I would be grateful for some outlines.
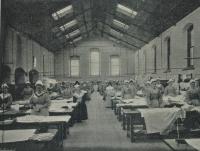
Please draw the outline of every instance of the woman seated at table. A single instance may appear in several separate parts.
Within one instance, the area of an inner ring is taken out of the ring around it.
[[[167,82],[168,84],[169,85],[165,88],[164,93],[165,96],[169,96],[173,97],[177,96],[176,88],[173,86],[174,81],[175,80],[171,79]]]
[[[12,96],[8,91],[8,85],[6,84],[2,84],[1,88],[2,92],[0,95],[0,105],[1,109],[10,109],[12,102],[13,98],[12,100]]]
[[[130,99],[134,98],[133,95],[133,93],[129,85],[129,81],[125,80],[124,82],[123,91],[123,98],[126,99]]]
[[[156,79],[152,79],[151,82],[151,88],[147,94],[146,98],[147,100],[147,104],[148,102],[149,107],[155,108],[162,107],[162,102],[163,104],[162,99],[162,95],[160,91],[156,85]]]
[[[38,80],[35,85],[36,88],[34,93],[30,100],[30,103],[33,108],[32,110],[32,114],[34,115],[38,115],[47,116],[49,115],[48,108],[50,104],[50,99],[48,93],[44,90],[44,86],[42,82],[43,81]]]
[[[116,87],[114,91],[115,92],[114,99],[115,97],[114,102],[114,104],[120,103],[122,99],[123,95],[123,92],[122,87],[119,83],[118,81],[116,84]]]
[[[33,90],[31,87],[31,83],[28,81],[27,81],[25,86],[22,92],[23,99],[26,100],[30,99],[30,98],[33,94],[34,91]]]
[[[73,97],[72,91],[70,87],[70,83],[66,83],[65,86],[65,87],[61,92],[63,98],[65,99],[69,99]]]
[[[200,106],[200,93],[198,88],[196,88],[195,84],[195,80],[190,80],[190,87],[188,91],[187,89],[185,100],[189,105]]]
[[[135,97],[137,92],[136,85],[136,81],[134,80],[130,80],[129,82],[129,86],[131,94],[131,97],[134,98]]]
[[[81,92],[80,85],[77,81],[74,86],[74,92],[73,96],[74,102],[77,102],[78,103],[77,110],[77,122],[81,122],[82,120],[86,120],[88,119],[87,108],[86,104],[85,103],[85,99],[84,101],[83,97],[85,93],[82,91]]]

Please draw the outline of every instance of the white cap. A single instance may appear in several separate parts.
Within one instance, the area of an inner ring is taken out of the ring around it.
[[[151,79],[150,83],[152,84],[152,83],[157,81],[157,79]]]
[[[31,84],[30,81],[26,81],[25,83],[27,84]]]
[[[161,80],[161,79],[159,77],[154,80],[159,81]]]
[[[77,88],[81,85],[77,84],[73,86],[75,87],[76,88]]]
[[[38,80],[35,85],[35,86],[39,85],[43,86],[43,84],[41,80]]]
[[[124,80],[124,83],[129,83],[129,81],[128,80]]]
[[[1,87],[2,89],[7,88],[8,88],[8,85],[5,83],[1,85]]]
[[[195,80],[191,79],[190,82],[191,83],[195,83]]]
[[[174,79],[169,79],[167,83],[174,82]]]
[[[151,81],[147,81],[146,84],[151,84]]]

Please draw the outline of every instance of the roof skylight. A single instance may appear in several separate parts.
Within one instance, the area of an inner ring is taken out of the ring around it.
[[[121,13],[132,18],[134,18],[137,14],[137,12],[132,9],[129,8],[120,4],[117,4],[117,9],[116,10]]]
[[[130,26],[126,24],[121,22],[121,21],[114,19],[113,20],[113,24],[119,27],[124,29],[128,29],[129,27]]]
[[[59,27],[61,31],[64,31],[69,28],[77,24],[77,20],[73,20],[69,22],[64,25]]]
[[[73,12],[73,8],[72,5],[70,5],[52,14],[52,18],[53,16],[54,20],[58,20],[60,18],[64,17],[64,16]]]
[[[78,29],[64,36],[68,39],[69,39],[69,38],[74,36],[80,33],[80,30]]]

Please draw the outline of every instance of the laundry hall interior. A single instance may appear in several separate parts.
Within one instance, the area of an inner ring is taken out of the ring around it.
[[[200,150],[200,47],[200,0],[0,0],[0,15],[0,150],[49,151],[53,150],[64,151],[76,151],[83,150],[100,151],[106,150],[127,151],[131,150],[146,151],[181,151],[185,150],[194,151]]]

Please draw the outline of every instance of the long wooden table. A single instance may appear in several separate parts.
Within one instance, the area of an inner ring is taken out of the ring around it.
[[[17,117],[16,119],[16,123],[18,127],[27,128],[40,128],[42,126],[57,126],[59,137],[61,140],[61,145],[63,145],[63,139],[66,138],[67,134],[69,134],[69,122],[71,118],[71,116],[43,116],[27,115],[28,116]]]

